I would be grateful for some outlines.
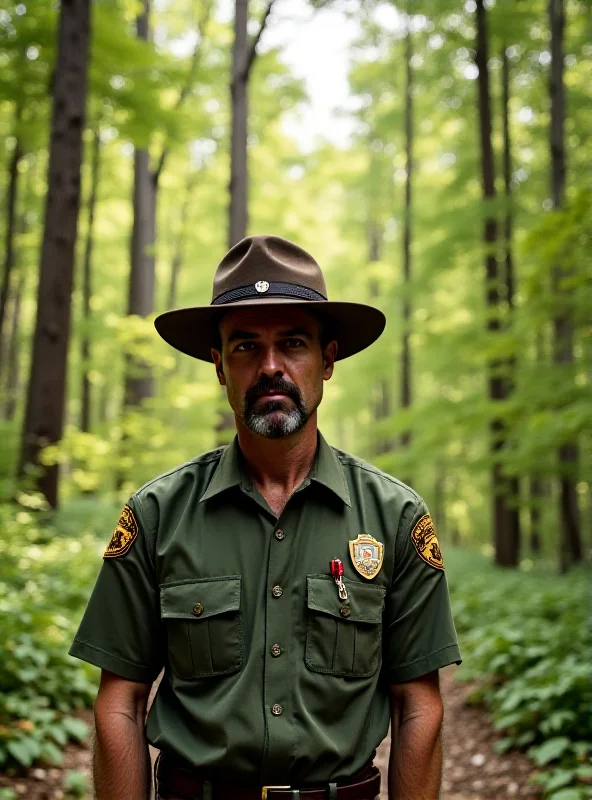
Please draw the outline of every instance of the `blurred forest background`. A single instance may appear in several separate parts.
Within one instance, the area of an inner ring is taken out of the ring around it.
[[[591,797],[589,652],[585,561],[592,544],[592,189],[592,10],[587,0],[410,0],[391,3],[378,0],[157,0],[66,0],[55,2],[0,0],[0,252],[2,276],[0,299],[0,631],[6,654],[0,666],[0,770],[60,761],[62,745],[87,731],[69,711],[92,702],[97,673],[65,655],[122,503],[145,481],[233,436],[212,367],[175,353],[155,334],[152,319],[167,308],[209,303],[214,269],[227,248],[249,233],[275,233],[293,240],[314,254],[325,272],[331,298],[376,303],[388,315],[387,333],[365,354],[339,364],[321,407],[320,425],[328,440],[412,484],[429,502],[450,566],[450,582],[466,663],[462,670],[502,735],[498,747],[528,749],[545,795],[560,800]],[[332,114],[328,133],[308,130],[310,82],[324,81],[323,40],[309,44],[320,72],[306,80],[285,56],[286,43],[302,37],[301,60],[307,60],[306,24],[328,17],[327,59],[345,21],[355,33],[347,40],[348,97]]]

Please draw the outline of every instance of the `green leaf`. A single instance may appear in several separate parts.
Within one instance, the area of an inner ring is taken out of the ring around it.
[[[567,737],[556,737],[546,741],[542,744],[529,749],[529,755],[535,762],[539,766],[543,766],[561,757],[570,746],[571,742]]]

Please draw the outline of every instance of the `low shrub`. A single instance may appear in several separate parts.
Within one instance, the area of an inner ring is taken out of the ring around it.
[[[463,678],[477,682],[471,700],[487,705],[495,728],[503,734],[497,745],[500,752],[516,747],[525,750],[541,771],[536,780],[544,786],[547,797],[553,800],[582,800],[592,798],[590,757],[592,753],[592,702],[589,573],[583,568],[562,576],[540,570],[532,572],[497,570],[474,554],[455,552],[450,555],[449,578],[457,628],[464,656]]]

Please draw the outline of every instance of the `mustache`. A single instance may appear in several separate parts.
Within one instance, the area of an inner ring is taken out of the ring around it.
[[[247,390],[245,397],[245,402],[247,406],[252,404],[261,396],[268,392],[272,391],[284,394],[297,403],[301,402],[302,396],[298,387],[293,383],[288,382],[279,377],[270,378],[264,377]]]

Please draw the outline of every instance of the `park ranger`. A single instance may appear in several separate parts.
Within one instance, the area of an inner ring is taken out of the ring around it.
[[[149,743],[161,751],[156,769],[158,797],[212,800],[371,800],[380,794],[380,776],[371,759],[393,722],[388,794],[392,800],[432,800],[438,797],[442,759],[440,733],[443,712],[437,670],[460,660],[440,548],[427,507],[415,491],[361,459],[331,447],[317,430],[317,409],[336,362],[368,347],[384,331],[384,314],[369,305],[328,301],[324,278],[316,261],[300,247],[276,236],[252,236],[233,246],[216,270],[211,305],[165,312],[155,320],[158,332],[169,344],[187,355],[213,363],[235,417],[237,434],[232,443],[197,457],[146,484],[129,499],[104,554],[103,566],[70,652],[103,670],[96,703],[95,788],[98,800],[146,800],[150,795]],[[146,720],[149,688],[162,671],[161,681]]]

